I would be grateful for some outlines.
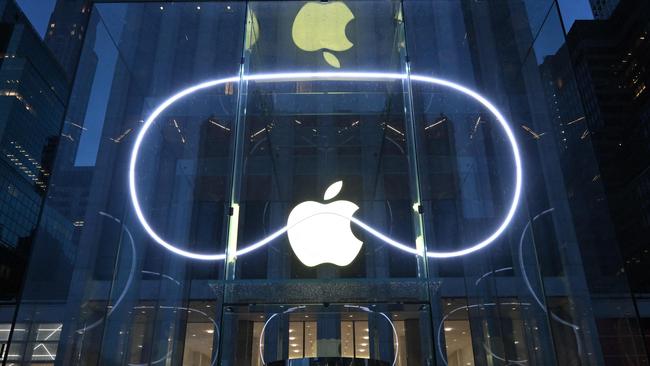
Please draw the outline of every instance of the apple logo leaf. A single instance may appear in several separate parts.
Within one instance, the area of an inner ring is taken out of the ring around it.
[[[340,192],[342,188],[343,182],[341,181],[337,181],[328,187],[324,195],[324,200],[330,200],[337,196]]]
[[[323,51],[323,56],[326,62],[331,66],[335,68],[340,68],[341,66],[340,62],[337,57],[333,54],[327,51]]]

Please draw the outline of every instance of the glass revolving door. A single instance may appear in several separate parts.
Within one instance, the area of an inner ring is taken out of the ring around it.
[[[314,358],[310,359],[306,359],[283,361],[274,362],[269,364],[269,366],[343,366],[390,366],[390,363],[381,361],[373,360],[342,358]]]
[[[227,357],[238,364],[248,364],[256,366],[297,365],[312,366],[319,365],[353,365],[396,366],[419,365],[421,361],[429,357],[421,346],[423,339],[430,344],[431,340],[426,321],[422,323],[423,317],[429,318],[426,307],[410,306],[333,304],[328,305],[268,306],[253,305],[246,307],[230,307],[231,312],[226,312],[224,319],[234,329],[225,333],[234,335],[231,339],[224,339],[224,349],[235,347],[233,352],[225,351]]]

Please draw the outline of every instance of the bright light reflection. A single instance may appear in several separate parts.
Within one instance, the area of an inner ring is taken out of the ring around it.
[[[519,149],[513,133],[507,121],[495,106],[482,96],[474,91],[463,86],[447,80],[420,75],[413,75],[394,73],[370,72],[298,72],[290,73],[253,74],[241,77],[242,81],[273,82],[310,81],[316,80],[347,81],[391,81],[408,79],[445,87],[462,93],[478,101],[494,115],[506,134],[511,145],[516,171],[515,188],[511,204],[507,214],[499,227],[490,235],[481,241],[461,250],[444,252],[430,251],[425,255],[432,258],[446,258],[462,256],[479,250],[491,244],[503,233],[514,217],[520,198],[522,187],[522,167]],[[187,96],[201,90],[228,83],[241,81],[239,76],[207,81],[188,88],[172,96],[155,109],[145,122],[137,137],[132,151],[129,168],[129,184],[131,200],[137,217],[145,230],[156,242],[172,252],[188,258],[207,261],[224,260],[226,256],[224,253],[216,254],[197,253],[181,249],[161,238],[150,226],[143,213],[139,203],[135,181],[136,166],[142,142],[147,132],[158,116],[174,103]],[[396,248],[415,255],[423,255],[413,247],[396,241],[390,238],[357,219],[350,217],[348,219],[375,237]],[[286,226],[259,241],[236,251],[235,256],[240,256],[251,252],[264,246],[286,232],[290,227]],[[307,218],[294,224],[298,225]],[[318,214],[334,214],[336,213],[322,213]]]

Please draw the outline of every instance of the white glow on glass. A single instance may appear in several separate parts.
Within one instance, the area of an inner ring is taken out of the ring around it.
[[[467,95],[478,101],[494,115],[506,134],[511,145],[515,165],[516,175],[515,190],[509,210],[505,218],[502,223],[495,232],[483,240],[463,250],[448,252],[427,252],[427,257],[440,258],[459,257],[474,252],[483,248],[495,241],[505,230],[510,223],[516,211],[519,201],[521,193],[523,176],[521,158],[517,142],[511,129],[507,121],[495,106],[482,96],[474,91],[463,86],[446,80],[417,75],[410,75],[411,80],[415,80],[448,87]]]
[[[447,80],[425,76],[394,73],[370,72],[297,72],[295,73],[282,73],[254,74],[241,77],[237,76],[207,81],[183,90],[166,100],[152,112],[145,122],[136,139],[132,150],[129,168],[129,187],[131,199],[137,217],[145,230],[156,242],[172,252],[188,258],[200,260],[224,260],[226,256],[222,253],[214,254],[199,253],[187,251],[179,248],[163,239],[151,228],[142,211],[138,197],[135,181],[136,167],[140,148],[147,132],[158,116],[174,103],[183,98],[198,91],[231,82],[246,81],[269,82],[327,80],[336,81],[391,81],[407,79],[446,87],[462,93],[478,101],[494,115],[506,134],[511,145],[515,166],[515,188],[510,207],[507,214],[499,227],[490,236],[460,251],[442,252],[430,251],[425,254],[433,258],[446,258],[462,256],[484,248],[492,243],[503,233],[514,217],[520,198],[522,187],[522,165],[518,146],[513,133],[506,120],[496,107],[478,93],[459,84]],[[349,220],[384,242],[408,253],[421,255],[416,249],[392,239],[357,219],[349,216]],[[265,238],[236,252],[234,256],[240,256],[251,252],[262,247],[288,231],[291,227],[287,226],[273,233]],[[334,212],[329,213],[319,212],[312,216],[327,214],[341,216]],[[310,218],[308,217],[297,222],[296,225]]]
[[[262,365],[266,365],[264,357],[264,342],[265,332],[266,328],[270,321],[281,313],[274,313],[267,319],[263,326],[260,334],[259,345],[259,352],[260,358]],[[296,311],[297,310],[305,309],[306,308],[305,304],[300,306],[292,307],[283,312],[282,314],[288,314]],[[293,329],[289,329],[289,333],[293,333]]]
[[[525,226],[520,237],[519,246],[519,268],[523,279],[533,298],[542,311],[548,314],[549,310],[548,307],[544,304],[532,286],[529,279],[525,266],[523,255],[523,251],[524,239],[534,221],[545,215],[553,212],[556,208],[550,208],[540,213],[534,217]],[[580,326],[569,322],[559,317],[556,313],[551,311],[551,315],[552,319],[560,323],[573,329],[574,332],[580,330]],[[578,348],[580,349],[581,345],[578,341]]]
[[[125,285],[117,299],[109,308],[106,314],[106,316],[99,319],[89,325],[86,325],[82,328],[76,330],[77,334],[82,334],[98,326],[111,316],[114,311],[120,306],[132,284],[134,277],[137,264],[137,254],[133,237],[127,226],[122,223],[119,219],[105,212],[101,211],[100,210],[99,215],[109,218],[121,225],[122,229],[126,232],[130,245],[131,251],[131,264],[128,278]]]
[[[523,303],[507,302],[505,303],[487,303],[467,305],[461,306],[454,309],[444,315],[439,324],[437,330],[437,334],[436,341],[438,352],[445,366],[449,365],[448,364],[446,354],[443,350],[442,342],[443,338],[443,334],[442,332],[444,324],[449,318],[450,316],[459,311],[463,310],[467,311],[468,310],[477,308],[482,309],[485,307],[492,307],[514,305],[518,305],[527,306],[531,303]],[[510,361],[510,364],[521,364],[520,361]],[[488,352],[492,355],[494,355],[490,349],[484,346]],[[446,328],[443,329],[446,331]]]

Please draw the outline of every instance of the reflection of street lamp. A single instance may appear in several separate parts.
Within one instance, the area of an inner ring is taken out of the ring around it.
[[[438,120],[425,127],[425,131],[435,127],[447,121],[447,117],[443,117]]]

